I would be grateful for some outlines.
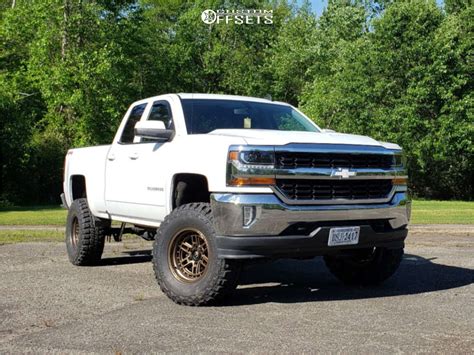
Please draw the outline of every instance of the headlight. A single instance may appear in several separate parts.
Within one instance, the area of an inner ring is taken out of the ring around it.
[[[240,156],[239,157],[241,162],[245,164],[254,165],[274,165],[274,154],[273,150],[271,151],[257,150],[251,150],[249,151],[244,151],[240,152]]]
[[[408,178],[406,175],[406,159],[405,154],[401,151],[397,151],[393,156],[393,162],[392,166],[397,169],[397,176],[393,179],[392,180],[393,185],[397,187],[397,191],[405,191],[407,190]]]
[[[398,167],[406,167],[406,157],[404,153],[400,151],[400,152],[397,153],[393,155],[393,161],[392,165]]]
[[[231,146],[228,153],[227,172],[227,186],[266,186],[275,184],[274,167],[275,156],[273,147],[265,146]]]

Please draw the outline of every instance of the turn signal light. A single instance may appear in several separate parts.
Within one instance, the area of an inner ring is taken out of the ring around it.
[[[238,160],[238,156],[239,152],[237,151],[229,151],[229,160],[233,160],[236,161]]]
[[[265,185],[273,185],[276,183],[274,178],[266,177],[236,177],[232,179],[231,178],[229,185],[230,186],[246,186]]]
[[[393,185],[407,185],[408,180],[407,177],[397,177],[392,180]]]

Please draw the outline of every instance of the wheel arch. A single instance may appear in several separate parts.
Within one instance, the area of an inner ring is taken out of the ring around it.
[[[203,202],[208,203],[210,200],[210,195],[208,179],[205,175],[197,173],[175,173],[172,178],[170,192],[170,202],[171,210],[188,203],[199,202]]]
[[[71,175],[70,180],[70,193],[71,201],[78,200],[76,199],[83,198],[87,198],[87,191],[86,178],[84,175],[76,174],[75,175]]]

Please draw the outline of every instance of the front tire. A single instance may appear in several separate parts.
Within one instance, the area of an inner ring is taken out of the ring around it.
[[[103,252],[105,240],[105,233],[101,222],[93,216],[88,206],[87,200],[84,197],[73,201],[68,212],[66,228],[66,243],[69,260],[73,264],[79,266],[84,266],[95,265],[99,263]]]
[[[179,304],[194,306],[208,305],[221,299],[236,288],[240,269],[240,262],[218,258],[215,237],[215,231],[212,219],[212,212],[208,203],[190,203],[173,210],[165,219],[158,230],[153,247],[153,265],[156,279],[161,289],[170,299]]]
[[[328,255],[324,256],[325,263],[330,272],[345,284],[365,286],[378,285],[393,275],[400,265],[404,252],[403,248],[394,249],[380,248],[370,248],[368,249],[356,249],[347,251],[338,255]]]

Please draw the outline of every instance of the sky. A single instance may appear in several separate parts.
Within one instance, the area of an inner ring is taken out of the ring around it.
[[[325,8],[327,4],[327,0],[311,0],[311,5],[313,10],[318,16],[322,14],[323,9]]]
[[[327,0],[310,0],[311,5],[313,10],[318,16],[322,14],[322,12],[327,5]],[[437,4],[442,7],[444,0],[436,0]],[[299,1],[297,2],[301,4],[304,1],[302,0],[297,0]]]

